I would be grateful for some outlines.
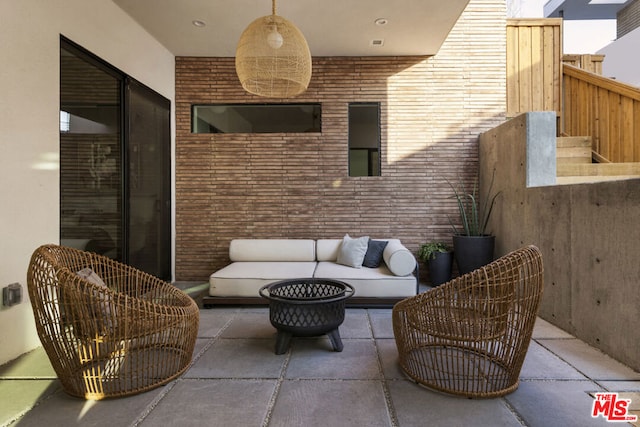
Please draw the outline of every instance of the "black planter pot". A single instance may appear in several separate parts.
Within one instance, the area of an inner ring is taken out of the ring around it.
[[[427,265],[428,265],[430,281],[433,286],[437,286],[450,280],[452,275],[453,252],[435,252],[435,258],[428,260]]]
[[[455,257],[459,272],[461,275],[472,271],[478,268],[488,264],[493,261],[493,257],[495,244],[495,236],[490,235],[484,236],[453,235],[453,242]]]

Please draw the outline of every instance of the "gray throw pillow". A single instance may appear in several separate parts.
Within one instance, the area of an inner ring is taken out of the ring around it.
[[[87,298],[88,310],[92,316],[101,321],[98,327],[101,329],[114,329],[117,318],[117,308],[113,305],[109,294],[101,292],[102,288],[105,290],[109,289],[100,276],[93,271],[89,266],[75,273],[80,277],[96,286],[98,289],[90,289],[93,298]]]
[[[384,249],[385,249],[389,241],[373,240],[369,240],[368,244],[368,248],[363,261],[363,266],[370,268],[375,268],[379,267],[382,261]]]
[[[369,237],[365,236],[357,238],[351,238],[347,233],[344,237],[338,253],[337,262],[339,264],[357,268],[361,268],[368,246]]]

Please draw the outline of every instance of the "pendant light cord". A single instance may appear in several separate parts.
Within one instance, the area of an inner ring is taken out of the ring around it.
[[[272,15],[276,15],[276,0],[272,0]]]

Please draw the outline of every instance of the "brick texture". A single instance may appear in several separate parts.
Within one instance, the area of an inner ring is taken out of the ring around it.
[[[212,272],[228,263],[228,245],[232,238],[340,238],[344,235],[400,238],[414,253],[422,242],[434,239],[452,240],[448,216],[456,217],[457,209],[446,180],[456,180],[460,176],[469,183],[477,175],[478,135],[502,122],[505,116],[505,5],[501,0],[472,0],[436,55],[432,57],[313,57],[313,77],[307,91],[293,100],[271,100],[250,95],[243,91],[235,73],[233,58],[176,57],[176,280],[206,280]],[[190,105],[201,103],[257,103],[282,102],[320,102],[322,106],[322,132],[314,134],[191,134],[190,129]],[[381,177],[348,177],[348,106],[349,102],[381,102]]]
[[[618,12],[617,17],[617,37],[618,39],[622,37],[640,26],[640,0],[634,0]]]

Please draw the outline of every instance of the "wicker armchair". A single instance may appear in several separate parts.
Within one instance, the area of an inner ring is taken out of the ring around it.
[[[143,272],[100,255],[62,246],[46,245],[40,247],[33,253],[27,274],[28,291],[40,340],[65,391],[72,396],[95,400],[111,397],[118,397],[144,392],[173,380],[184,372],[190,364],[196,339],[199,320],[199,309],[190,297],[172,285]]]
[[[543,288],[543,269],[541,252],[534,246],[529,246],[515,251],[481,268],[459,277],[431,290],[406,299],[396,304],[393,309],[393,329],[399,356],[399,364],[403,371],[416,382],[438,391],[470,397],[496,397],[510,393],[518,387],[520,371],[530,342]]]

